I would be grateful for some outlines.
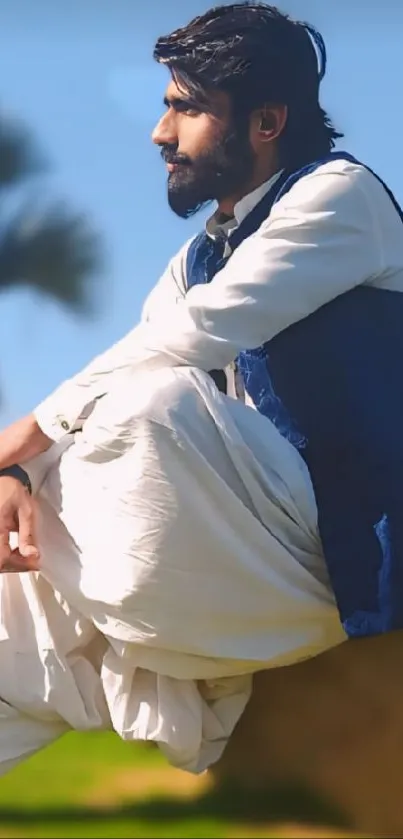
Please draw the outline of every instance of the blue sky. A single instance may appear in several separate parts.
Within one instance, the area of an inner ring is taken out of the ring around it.
[[[160,112],[163,93],[167,80],[166,71],[151,61],[154,40],[212,5],[204,0],[71,0],[0,0],[0,106],[29,123],[54,166],[49,187],[89,214],[106,241],[107,263],[104,275],[96,281],[96,306],[92,318],[81,318],[24,290],[1,296],[0,372],[3,400],[0,409],[0,421],[2,425],[29,411],[59,383],[124,334],[138,319],[142,302],[175,250],[204,223],[202,214],[187,222],[175,218],[166,205],[164,167],[149,138]],[[277,3],[281,9],[318,26],[326,40],[329,59],[328,72],[322,87],[322,102],[346,136],[341,145],[377,170],[403,202],[402,117],[402,42],[403,6],[400,0],[383,0],[383,4],[362,0],[291,0]]]

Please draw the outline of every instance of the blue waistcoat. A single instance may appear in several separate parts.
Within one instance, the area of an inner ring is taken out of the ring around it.
[[[243,377],[245,388],[256,406],[299,451],[309,468],[317,500],[319,526],[326,562],[344,629],[350,637],[376,634],[403,627],[403,293],[361,286],[338,297],[308,317],[289,327],[259,348],[247,348],[238,356],[237,365]],[[341,151],[293,173],[285,173],[229,238],[232,252],[267,219],[273,206],[297,180],[329,160],[337,158],[358,161]],[[192,241],[187,256],[187,288],[199,283],[210,282],[226,261],[222,256],[222,243],[211,240],[204,231]],[[381,181],[402,220],[403,213],[387,186]]]

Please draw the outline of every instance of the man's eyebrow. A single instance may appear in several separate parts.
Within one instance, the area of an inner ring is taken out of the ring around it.
[[[180,110],[186,107],[196,108],[200,109],[200,104],[194,98],[190,97],[183,97],[177,96],[169,97],[165,94],[163,101],[164,106],[168,108],[171,107],[175,109]]]

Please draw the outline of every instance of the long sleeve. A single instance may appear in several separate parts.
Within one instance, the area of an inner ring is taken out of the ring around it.
[[[171,274],[170,287],[177,290],[164,298],[154,294],[155,317],[144,321],[110,350],[86,368],[84,372],[60,388],[38,408],[36,414],[39,424],[48,435],[57,440],[76,421],[84,404],[106,390],[111,376],[129,367],[154,369],[166,366],[191,365],[207,371],[226,367],[242,349],[257,347],[339,295],[362,283],[380,282],[385,269],[382,229],[400,222],[391,201],[378,181],[362,166],[335,160],[303,178],[275,205],[269,218],[256,233],[243,242],[211,284],[193,287],[185,297]],[[183,276],[184,251],[180,272]]]

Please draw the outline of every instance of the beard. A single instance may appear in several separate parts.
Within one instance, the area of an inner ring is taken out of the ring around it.
[[[168,203],[173,212],[181,218],[189,218],[213,200],[219,201],[242,190],[250,179],[254,169],[255,157],[249,140],[248,131],[236,130],[232,127],[209,148],[192,160],[183,155],[178,154],[173,146],[164,146],[161,153],[165,161],[177,164],[178,168],[168,175]]]

